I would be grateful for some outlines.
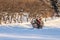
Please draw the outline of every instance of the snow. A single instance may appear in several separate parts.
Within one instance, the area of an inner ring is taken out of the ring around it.
[[[8,25],[4,24],[0,25],[0,40],[60,40],[60,18],[51,19],[49,18],[45,23],[44,21],[44,25],[43,29],[33,29],[31,24],[29,23],[31,22],[26,23],[28,22],[24,23],[19,23],[7,24]]]
[[[46,22],[45,25],[55,28],[56,26],[56,28],[60,28],[60,18],[56,19],[54,19]]]

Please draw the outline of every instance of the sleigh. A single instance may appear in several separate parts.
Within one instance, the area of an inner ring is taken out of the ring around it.
[[[44,25],[44,22],[42,20],[40,24],[39,23],[39,28],[42,29]],[[37,23],[31,23],[33,27],[34,28],[38,28],[38,27]]]

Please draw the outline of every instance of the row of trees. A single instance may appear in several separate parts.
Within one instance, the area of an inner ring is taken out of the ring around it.
[[[18,23],[16,22],[21,23],[22,23],[22,18],[23,14],[21,13],[14,13],[2,12],[2,14],[0,16],[0,25],[2,23],[6,23],[4,24],[9,23]]]
[[[29,13],[29,17],[36,17],[36,15],[40,15],[38,16],[42,15],[41,16],[46,18],[47,17],[52,17],[54,15],[55,11],[55,10],[52,5],[51,2],[51,0],[0,0],[0,24],[3,17],[3,21],[4,20],[6,19],[4,18],[6,14],[7,16],[7,17],[11,16],[13,19],[14,15],[16,15],[18,13],[19,15],[21,11],[22,12],[28,12]],[[7,14],[3,13],[3,12],[7,12]],[[15,20],[16,18],[17,16],[15,16]],[[9,21],[9,18],[7,18],[8,19]],[[18,12],[16,13],[14,12]],[[55,0],[54,1],[55,3]],[[20,15],[20,16],[21,16],[22,15]]]

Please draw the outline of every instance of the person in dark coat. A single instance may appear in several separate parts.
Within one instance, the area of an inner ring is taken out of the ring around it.
[[[37,24],[37,28],[40,29],[42,29],[43,25],[43,22],[41,17],[38,17],[36,20]]]
[[[31,22],[31,23],[34,29],[35,28],[42,29],[43,26],[43,22],[40,17],[36,17],[38,18],[33,18]]]

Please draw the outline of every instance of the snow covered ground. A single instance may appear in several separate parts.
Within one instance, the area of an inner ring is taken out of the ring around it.
[[[20,23],[14,24],[14,22],[12,26],[12,24],[5,25],[4,23],[4,25],[0,25],[0,40],[60,40],[60,18],[55,18],[57,19],[52,19],[51,21],[50,18],[48,22],[48,19],[45,23],[44,21],[44,25],[43,29],[33,29],[31,24],[29,22],[27,23],[22,23],[18,24]]]

